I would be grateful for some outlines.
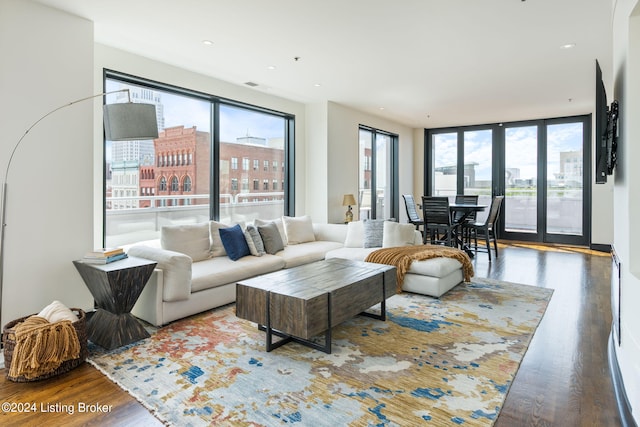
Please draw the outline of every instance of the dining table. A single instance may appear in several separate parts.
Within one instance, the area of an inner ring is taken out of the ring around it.
[[[467,220],[472,213],[484,211],[489,205],[464,203],[450,203],[449,208],[451,215],[451,219],[456,218],[456,223],[462,226]],[[462,233],[456,233],[456,242],[458,246],[468,254],[470,258],[474,258],[474,254],[470,247],[464,241]],[[461,214],[457,219],[455,213],[459,213]]]

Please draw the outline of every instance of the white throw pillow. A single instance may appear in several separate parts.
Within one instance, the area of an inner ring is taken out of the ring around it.
[[[219,231],[220,228],[227,228],[228,225],[215,221],[209,221],[209,226],[211,239],[210,244],[210,250],[213,257],[226,256],[226,251],[222,243]]]
[[[410,246],[414,244],[415,236],[415,226],[412,224],[402,224],[391,221],[384,221],[383,232],[383,240],[382,247],[389,247]]]
[[[51,323],[67,320],[74,322],[78,320],[78,318],[75,313],[59,301],[56,300],[43,309],[42,308],[41,312],[37,315],[46,319]]]
[[[211,257],[211,249],[209,225],[206,221],[204,223],[170,226],[163,226],[161,232],[161,245],[163,249],[169,250],[182,253],[190,257],[195,262],[204,260]]]
[[[347,226],[347,233],[344,245],[345,247],[358,248],[363,248],[364,244],[364,226],[362,221],[355,221],[353,222],[349,222]]]
[[[315,234],[314,234],[312,221],[310,216],[306,215],[305,216],[295,217],[283,216],[283,223],[288,243],[288,244],[293,245],[302,243],[315,241]]]

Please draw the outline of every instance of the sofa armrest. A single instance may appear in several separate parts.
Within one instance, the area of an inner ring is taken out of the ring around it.
[[[174,301],[185,300],[189,298],[191,291],[192,265],[192,259],[188,256],[178,252],[148,246],[139,245],[129,248],[128,255],[152,260],[157,262],[157,268],[163,270],[163,280],[164,284],[162,297],[164,301]]]
[[[331,241],[335,242],[344,243],[346,239],[347,231],[347,224],[335,224],[313,223],[313,229],[316,241]]]
[[[155,268],[150,278],[139,297],[131,312],[135,316],[153,325],[160,327],[164,325],[164,310],[162,296],[164,287],[163,278],[163,269]]]

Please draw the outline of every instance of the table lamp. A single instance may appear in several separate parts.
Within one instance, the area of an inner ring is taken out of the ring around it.
[[[151,104],[135,103],[131,102],[131,96],[128,88],[93,95],[73,101],[53,109],[37,120],[26,130],[17,142],[11,152],[4,176],[2,206],[0,225],[0,320],[2,312],[2,303],[5,249],[4,244],[5,238],[7,194],[7,181],[12,160],[19,146],[30,131],[44,119],[58,111],[75,104],[101,96],[121,92],[127,92],[129,102],[104,105],[104,127],[106,139],[113,141],[125,141],[154,139],[158,137],[158,132],[155,106]]]
[[[355,205],[356,203],[355,199],[353,194],[345,194],[343,197],[343,201],[342,205],[344,206],[348,206],[348,208],[345,214],[345,223],[352,222],[353,218],[352,205]]]

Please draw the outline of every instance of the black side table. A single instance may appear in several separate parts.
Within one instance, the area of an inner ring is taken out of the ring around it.
[[[73,262],[95,300],[97,310],[89,320],[87,324],[87,334],[89,339],[95,343],[107,349],[112,349],[149,337],[148,333],[141,324],[130,312],[148,281],[157,263],[149,260],[133,257],[106,264],[96,264],[86,263],[80,260]]]

